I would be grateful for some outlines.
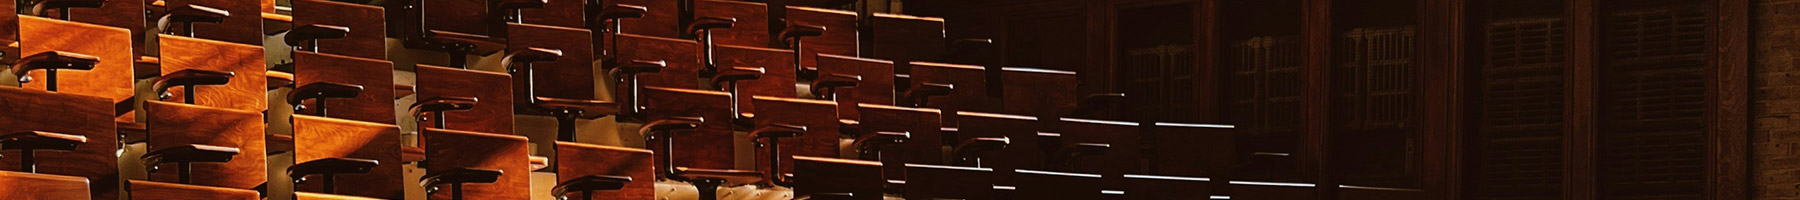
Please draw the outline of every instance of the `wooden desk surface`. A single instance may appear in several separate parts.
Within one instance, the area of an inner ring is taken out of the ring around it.
[[[293,160],[296,164],[324,158],[349,158],[377,160],[379,164],[367,174],[336,174],[338,194],[393,199],[404,198],[403,186],[410,182],[404,180],[400,150],[402,143],[398,127],[394,125],[305,115],[293,115],[295,152]],[[322,182],[311,182],[307,184],[296,185],[296,191],[323,191]]]

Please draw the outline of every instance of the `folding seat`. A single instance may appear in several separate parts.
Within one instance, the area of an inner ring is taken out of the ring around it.
[[[384,60],[388,58],[385,46],[385,35],[387,28],[385,9],[377,5],[362,4],[328,0],[291,0],[294,27],[309,25],[329,25],[345,27],[350,30],[343,38],[331,40],[316,40],[308,44],[303,44],[307,49],[319,53],[325,53],[380,60]],[[364,85],[372,88],[376,85]]]
[[[1000,112],[1001,100],[996,93],[992,93],[987,80],[988,72],[982,67],[978,66],[921,62],[911,62],[912,72],[909,76],[911,81],[910,85],[897,101],[901,104],[914,107],[924,107],[937,108],[944,112],[943,126],[953,128],[959,127],[956,112],[963,110],[986,112]]]
[[[305,88],[317,84],[337,84],[358,86],[362,90],[368,91],[346,96],[326,96],[320,99],[295,99],[290,95],[289,104],[303,107],[313,115],[320,115],[329,105],[338,109],[331,109],[331,116],[336,118],[387,124],[396,124],[394,100],[397,96],[387,89],[393,87],[393,63],[383,60],[319,52],[330,50],[320,46],[315,46],[292,52],[294,78],[296,87]],[[327,39],[333,36],[342,37],[357,34],[346,27],[316,24],[300,25],[287,32],[284,40],[291,44],[303,44],[307,43],[320,44],[324,41],[344,40],[342,39]],[[344,46],[348,49],[357,47]]]
[[[263,37],[261,10],[261,1],[229,0],[167,0],[165,5],[167,10],[172,13],[176,10],[191,6],[201,6],[218,9],[227,15],[213,23],[198,24],[180,28],[192,33],[189,37],[200,38],[252,45],[261,45]],[[164,26],[165,31],[172,27]],[[190,28],[195,30],[185,30]]]
[[[907,163],[906,168],[904,196],[907,199],[949,199],[988,200],[999,199],[994,188],[995,185],[991,177],[994,169],[984,168],[979,168]]]
[[[858,49],[858,16],[854,11],[837,10],[797,6],[785,6],[785,26],[778,35],[778,40],[788,48],[797,51],[796,58],[799,65],[797,69],[801,78],[812,79],[817,76],[819,54],[839,55],[853,57],[860,56]],[[816,28],[817,33],[811,33]]]
[[[839,106],[839,116],[844,119],[857,119],[861,116],[857,110],[857,104],[894,105],[894,89],[895,85],[894,70],[894,64],[888,61],[824,54],[819,54],[819,78],[815,79],[809,92],[820,98],[837,101]],[[850,87],[847,89],[839,89],[843,87]]]
[[[1075,72],[1030,68],[1008,67],[1000,70],[1004,104],[1003,112],[1043,117],[1067,117],[1067,114],[1076,109],[1077,95],[1079,80]]]
[[[114,128],[112,102],[107,98],[58,92],[40,91],[20,88],[0,87],[0,103],[0,109],[7,113],[0,116],[0,154],[0,170],[25,172],[21,173],[0,173],[0,182],[11,183],[2,185],[43,183],[43,190],[31,193],[63,191],[65,187],[80,186],[79,195],[83,198],[50,198],[55,199],[116,198],[120,177],[116,163],[117,136]],[[74,194],[55,192],[36,197],[54,197]],[[0,191],[0,196],[31,197],[26,194],[10,194]],[[23,180],[42,180],[55,182],[36,182]],[[79,184],[68,182],[77,179],[81,180]]]
[[[1148,175],[1129,174],[1124,175],[1126,187],[1125,193],[1126,199],[1135,200],[1176,200],[1195,199],[1199,197],[1205,197],[1224,196],[1225,192],[1232,186],[1226,181],[1217,178],[1176,176]]]
[[[513,104],[512,87],[492,87],[493,84],[512,82],[511,78],[508,74],[492,72],[420,65],[415,68],[416,77],[416,98],[422,103],[432,99],[472,98],[481,102],[473,105],[465,111],[441,113],[443,117],[425,117],[418,124],[442,125],[443,129],[507,135],[513,135]],[[414,105],[415,110],[423,103]]]
[[[56,91],[62,93],[93,96],[105,98],[114,106],[114,113],[119,121],[134,122],[136,115],[129,115],[135,99],[132,59],[133,46],[128,46],[131,34],[126,29],[29,16],[19,16],[19,39],[20,53],[32,60],[13,60],[19,64],[12,65],[12,73],[21,77],[21,88]],[[80,63],[75,65],[49,63],[32,65],[33,62],[57,62]],[[70,70],[69,67],[92,68],[81,70]]]
[[[908,136],[903,143],[889,147],[883,147],[881,159],[884,165],[890,166],[885,174],[902,175],[908,173],[898,168],[904,164],[944,164],[942,156],[943,138],[939,131],[940,113],[934,109],[910,108],[871,104],[858,104],[861,114],[858,137],[857,148],[879,148],[866,146],[867,137],[878,136],[880,132],[904,133]],[[865,152],[859,152],[866,160],[871,157]],[[899,155],[893,157],[887,155]]]
[[[972,112],[965,111],[956,114],[962,123],[951,143],[950,158],[952,165],[991,168],[997,170],[995,177],[997,183],[1010,184],[1016,183],[1010,178],[1014,169],[1045,169],[1045,153],[1038,137],[1039,131],[1053,131],[1039,126],[1044,125],[1035,117],[1015,115]]]
[[[793,179],[794,197],[811,197],[815,199],[845,199],[868,200],[883,199],[883,191],[887,186],[890,179],[902,179],[906,177],[884,177],[882,173],[882,164],[879,162],[821,157],[801,156],[793,156],[794,168]]]
[[[92,198],[88,179],[80,177],[44,174],[40,174],[4,171],[0,171],[0,185],[6,185],[8,189],[0,190],[0,199],[33,200],[93,199],[104,199],[102,198]],[[106,190],[115,190],[110,187]]]
[[[1101,176],[1096,174],[1071,173],[1047,171],[1027,170],[1015,170],[1016,188],[1007,195],[1013,199],[1103,199],[1100,183]]]
[[[758,107],[755,111],[755,130],[778,128],[782,126],[796,126],[805,128],[801,133],[790,138],[776,138],[774,142],[760,138],[750,138],[766,147],[757,149],[756,158],[771,158],[766,160],[758,159],[758,170],[783,174],[796,172],[794,157],[799,156],[826,157],[837,157],[843,154],[839,145],[840,137],[844,135],[841,131],[841,124],[836,115],[836,107],[835,102],[764,96],[755,96],[753,100]],[[776,183],[787,184],[787,180],[777,179]]]
[[[796,81],[794,71],[788,70],[781,70],[793,65],[791,58],[794,52],[786,50],[725,45],[718,48],[717,55],[720,60],[720,65],[737,69],[762,68],[762,72],[754,79],[732,81],[719,78],[731,78],[726,76],[731,74],[716,73],[712,81],[724,84],[718,84],[713,87],[723,91],[734,92],[734,103],[741,116],[756,110],[752,96],[791,97],[797,97]],[[728,71],[734,69],[724,69]]]
[[[697,35],[700,33],[688,32],[704,42],[710,41],[715,45],[727,45],[757,47],[765,47],[774,46],[771,40],[771,34],[769,20],[768,6],[764,3],[729,0],[692,0],[693,17],[698,18],[708,18],[733,19],[728,28],[706,31],[706,35]]]
[[[654,184],[656,180],[652,151],[643,149],[607,146],[569,142],[558,142],[554,169],[557,175],[557,185],[551,189],[553,196],[573,199],[588,200],[621,199],[651,199],[655,197]]]
[[[264,119],[260,111],[221,108],[198,105],[159,101],[146,101],[148,136],[146,149],[150,151],[143,156],[145,167],[150,169],[150,181],[166,182],[235,189],[251,189],[266,182],[264,123]],[[224,80],[221,76],[206,79]],[[172,170],[168,165],[177,165]]]
[[[520,136],[431,128],[423,128],[421,135],[426,154],[425,174],[418,182],[425,187],[430,195],[428,199],[509,199],[516,200],[529,199],[530,182],[527,138]]]
[[[1057,123],[1056,131],[1042,131],[1047,133],[1040,133],[1040,139],[1049,144],[1061,145],[1052,148],[1047,158],[1052,169],[1069,172],[1098,174],[1104,176],[1102,184],[1109,190],[1123,186],[1121,175],[1129,173],[1141,173],[1142,164],[1140,127],[1138,123],[1071,118],[1061,118]]]
[[[165,84],[158,84],[154,89],[162,99],[180,99],[186,102],[198,105],[217,108],[246,110],[260,112],[267,108],[267,80],[265,76],[266,70],[262,47],[215,40],[164,34],[159,37],[162,77],[156,82]],[[170,7],[171,18],[193,19],[195,21],[210,21],[222,19],[226,16],[218,10],[192,5],[182,7]],[[223,74],[228,79],[220,84],[195,84],[175,79],[192,74]],[[196,88],[197,85],[216,85],[204,89]],[[195,33],[211,30],[186,30]]]

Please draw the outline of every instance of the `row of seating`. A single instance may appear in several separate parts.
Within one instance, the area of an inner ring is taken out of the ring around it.
[[[800,7],[771,8],[762,3],[721,0],[456,0],[366,1],[292,0],[286,16],[244,1],[37,0],[29,13],[17,14],[17,59],[8,59],[22,87],[0,89],[0,147],[9,150],[2,160],[22,173],[0,171],[0,182],[32,182],[0,189],[6,199],[258,199],[404,199],[410,183],[426,189],[429,199],[526,199],[531,187],[530,172],[555,173],[554,197],[594,199],[651,199],[659,196],[656,181],[693,184],[702,199],[715,199],[719,187],[747,185],[793,189],[793,197],[825,199],[938,198],[981,199],[1093,199],[1122,195],[1134,199],[1189,199],[1206,196],[1246,199],[1283,199],[1311,197],[1310,184],[1229,180],[1236,163],[1232,126],[1123,121],[1117,107],[1124,94],[1076,95],[1079,77],[1073,71],[953,64],[979,62],[952,54],[993,41],[945,38],[942,19]],[[642,145],[609,146],[582,142],[578,121],[608,119],[645,139]],[[558,123],[554,137],[531,137],[514,124],[516,115],[553,117]],[[1345,199],[1412,198],[1417,190],[1346,187]],[[389,39],[406,51],[442,52],[444,59],[411,59],[418,53],[390,55]],[[755,142],[754,158],[747,161],[732,148],[739,139]],[[269,62],[263,52],[287,53],[291,62]],[[291,167],[271,167],[267,158],[292,158]],[[407,180],[405,168],[423,168],[421,179]],[[278,195],[272,188],[290,185],[296,193]],[[498,57],[498,67],[480,64],[482,57]],[[270,172],[294,183],[271,183]],[[394,83],[410,71],[413,84]],[[279,44],[261,44],[265,37],[281,39]],[[142,169],[150,176],[136,177],[127,172]],[[397,67],[402,60],[419,64]]]

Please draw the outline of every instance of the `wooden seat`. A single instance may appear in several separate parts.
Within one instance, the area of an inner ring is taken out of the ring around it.
[[[260,199],[258,192],[253,190],[181,184],[148,181],[132,180],[127,190],[131,195],[131,199],[144,200],[185,199],[207,199],[230,200],[253,200]]]
[[[515,61],[508,68],[514,78],[512,81],[516,111],[537,110],[533,105],[528,105],[532,98],[545,97],[586,100],[596,98],[594,80],[596,79],[593,62],[595,60],[594,43],[589,36],[593,34],[587,30],[564,27],[514,23],[509,25],[508,30],[513,37],[508,40],[508,52],[516,52],[533,48],[554,49],[562,54],[551,61],[540,61],[529,63],[529,77],[526,73],[525,68]],[[525,88],[527,79],[531,81],[535,88]]]
[[[949,84],[956,87],[948,94],[940,96],[926,96],[910,93],[902,93],[901,101],[914,106],[936,108],[942,110],[945,114],[943,121],[945,127],[959,127],[955,112],[964,110],[984,112],[1000,112],[1001,103],[998,97],[989,86],[987,70],[980,66],[922,62],[913,62],[909,64],[912,70],[910,77],[911,90],[917,90],[926,84]]]
[[[988,200],[997,199],[993,186],[995,185],[991,178],[992,169],[984,168],[976,168],[921,164],[910,164],[905,164],[906,176],[904,197],[908,199],[949,199]]]
[[[512,114],[514,109],[511,87],[492,87],[493,84],[511,82],[511,77],[507,74],[421,65],[416,68],[417,84],[417,99],[430,99],[440,97],[474,97],[481,102],[468,111],[450,112],[445,114],[445,129],[510,135],[514,133]],[[420,124],[433,124],[435,119],[420,121]]]
[[[362,4],[347,3],[329,0],[291,0],[293,20],[295,25],[324,24],[347,27],[351,30],[347,36],[341,39],[316,41],[316,48],[321,53],[326,53],[380,60],[384,60],[388,58],[385,46],[385,34],[387,27],[385,9],[379,6]]]
[[[529,199],[529,168],[527,138],[522,136],[427,128],[422,131],[426,156],[426,174],[433,174],[460,169],[469,168],[500,171],[499,177],[491,183],[472,183],[461,186],[462,199]],[[439,191],[430,194],[429,199],[451,199],[455,189],[449,186],[434,186],[441,187]]]
[[[399,127],[389,124],[301,115],[294,115],[292,120],[294,125],[294,163],[298,166],[311,161],[336,158],[365,159],[379,162],[366,173],[334,174],[335,188],[333,192],[328,192],[317,176],[308,179],[314,180],[295,185],[297,191],[326,193],[387,199],[403,198],[404,194],[403,188],[404,184],[400,149],[402,144],[399,131]],[[289,168],[290,172],[296,168]]]
[[[132,46],[126,46],[132,37],[127,29],[28,16],[19,16],[19,30],[18,34],[20,52],[13,53],[34,54],[52,51],[59,51],[90,55],[100,61],[91,70],[58,72],[59,85],[56,91],[63,93],[94,96],[108,99],[110,103],[126,105],[131,105],[136,94],[134,90],[133,65]],[[21,82],[21,87],[40,90],[46,89],[46,81]],[[123,121],[135,121],[135,115],[127,114],[127,108],[124,112],[117,112],[117,119]],[[30,72],[31,80],[48,80],[44,72]]]
[[[148,136],[146,149],[152,152],[191,145],[207,145],[228,148],[235,148],[239,153],[223,163],[195,163],[191,171],[196,172],[188,184],[239,189],[250,189],[266,182],[265,148],[263,115],[258,111],[230,109],[157,101],[146,101]],[[158,166],[163,169],[151,174],[150,180],[162,182],[177,182],[180,178],[179,168],[166,166]]]
[[[877,132],[903,132],[908,134],[909,138],[895,149],[883,149],[884,154],[897,149],[901,159],[883,159],[883,164],[890,167],[885,174],[904,175],[907,171],[902,171],[897,167],[906,164],[943,164],[942,151],[943,144],[940,132],[940,113],[934,109],[908,108],[864,103],[857,106],[861,112],[860,129],[859,137],[871,135]]]
[[[1048,171],[1026,170],[1016,170],[1014,178],[1018,179],[1016,189],[1009,196],[1015,199],[1103,199],[1100,184],[1101,175],[1093,174],[1069,173]]]
[[[229,83],[220,86],[197,89],[194,104],[211,107],[255,111],[259,112],[267,109],[267,80],[264,74],[266,70],[262,47],[212,40],[169,35],[162,35],[160,39],[161,51],[161,70],[165,76],[188,69],[213,70],[232,73]],[[170,89],[168,99],[185,99],[185,91],[193,88]]]
[[[90,193],[89,179],[83,177],[6,171],[0,171],[0,185],[8,186],[0,189],[0,199],[35,200],[93,199],[105,199],[103,198],[94,198]],[[109,191],[114,191],[113,187],[105,189]],[[117,184],[106,184],[116,186]]]
[[[1038,138],[1038,131],[1050,131],[1040,125],[1044,124],[1034,117],[1014,115],[973,112],[965,112],[956,113],[963,124],[959,128],[955,140],[959,143],[949,144],[952,148],[951,159],[952,163],[962,166],[973,166],[972,158],[980,158],[978,167],[991,168],[999,171],[996,175],[997,182],[1004,184],[1017,183],[1010,179],[1010,169],[1044,169],[1045,165],[1044,155],[1046,154]],[[970,146],[974,140],[984,137],[998,137],[1005,138],[1009,141],[1003,148],[986,150]]]
[[[620,51],[617,55],[621,60],[640,60],[663,61],[666,66],[659,72],[636,75],[641,86],[649,86],[688,89],[700,89],[699,73],[704,67],[699,61],[699,44],[688,40],[628,34],[618,34],[617,39],[617,44]]]
[[[1221,196],[1230,186],[1226,181],[1199,177],[1147,175],[1128,174],[1124,175],[1126,187],[1125,193],[1126,199],[1135,200],[1174,200],[1193,199],[1200,197]]]
[[[816,96],[835,96],[839,106],[839,115],[845,119],[858,119],[860,115],[855,105],[863,103],[881,105],[894,105],[894,63],[889,61],[824,54],[818,55],[819,63],[819,72],[821,76],[832,74],[842,74],[860,76],[862,80],[852,88],[836,90],[836,94],[828,95],[815,93]],[[819,92],[823,88],[813,88],[812,91]]]
[[[721,66],[734,67],[760,67],[764,68],[762,75],[758,79],[740,81],[736,82],[737,91],[740,95],[736,96],[740,111],[747,113],[755,110],[755,104],[751,96],[792,97],[796,97],[796,79],[795,72],[791,70],[781,70],[793,65],[791,58],[794,52],[786,50],[764,48],[722,45],[717,48],[718,61]]]
[[[1140,136],[1138,123],[1070,118],[1061,118],[1056,129],[1060,132],[1051,138],[1060,142],[1061,147],[1056,148],[1046,159],[1051,161],[1052,167],[1058,167],[1060,171],[1097,174],[1104,176],[1102,184],[1109,189],[1122,187],[1122,175],[1128,173],[1141,173]],[[1099,152],[1082,152],[1076,146],[1085,144],[1103,144],[1108,146]]]
[[[168,0],[166,5],[172,8],[187,5],[198,5],[225,10],[232,14],[219,23],[203,23],[194,25],[194,37],[215,40],[252,45],[261,45],[263,41],[261,10],[261,1],[229,0]],[[168,54],[164,52],[165,60]],[[167,43],[162,43],[166,48]]]
[[[684,116],[705,118],[699,127],[690,131],[674,133],[673,139],[676,152],[657,152],[659,156],[675,158],[669,161],[675,166],[705,169],[732,169],[734,161],[733,146],[734,136],[732,132],[731,116],[729,112],[730,98],[728,94],[722,92],[655,87],[647,87],[644,92],[647,119],[653,120]],[[663,142],[650,142],[649,149],[658,150],[663,149]]]
[[[395,124],[395,94],[383,88],[393,88],[393,64],[388,61],[341,55],[295,51],[294,54],[296,87],[323,82],[359,85],[368,90],[353,98],[331,99],[325,100],[333,109],[330,117],[386,124]]]
[[[771,42],[768,7],[764,3],[728,0],[692,0],[693,15],[697,17],[715,17],[737,19],[730,28],[715,30],[711,31],[711,40],[717,45],[726,45],[760,47],[767,47],[775,45]]]
[[[1030,68],[1021,68],[1009,67],[1001,69],[1001,80],[1004,86],[1002,96],[1005,113],[1011,113],[1043,117],[1064,117],[1075,109],[1078,98],[1076,91],[1079,80],[1075,72]]]
[[[575,194],[550,194],[556,196],[583,197],[578,199],[647,199],[655,197],[654,184],[656,180],[653,168],[654,164],[652,151],[643,149],[607,146],[570,142],[557,142],[556,158],[554,162],[558,185],[585,176],[594,175],[631,177],[631,181],[625,184],[623,188],[616,190],[593,191],[587,196]]]
[[[795,24],[818,26],[824,28],[819,36],[806,37],[799,39],[801,41],[792,41],[787,38],[780,38],[789,49],[793,49],[798,53],[797,58],[803,71],[816,71],[818,66],[818,54],[828,54],[854,57],[859,55],[858,46],[859,42],[857,13],[850,11],[797,6],[785,6],[785,19],[790,25]]]
[[[794,161],[794,156],[831,157],[837,157],[842,154],[839,146],[839,139],[842,135],[836,112],[837,107],[834,102],[826,101],[760,96],[756,96],[753,101],[759,106],[755,113],[755,127],[766,127],[777,124],[786,124],[797,125],[806,127],[805,132],[796,139],[781,139],[780,144],[780,166],[791,166],[778,170],[782,173],[792,173],[796,172]],[[759,148],[755,158],[766,158],[770,156],[767,149]],[[759,159],[758,170],[769,171],[767,160]]]
[[[793,156],[794,164],[794,192],[796,197],[832,193],[847,193],[852,194],[852,199],[865,200],[882,199],[883,191],[888,179],[903,179],[904,177],[883,178],[881,162],[804,156]]]
[[[6,87],[0,87],[0,102],[9,102],[0,105],[0,110],[6,110],[6,115],[0,115],[0,133],[14,133],[28,131],[42,131],[85,136],[87,141],[77,146],[74,151],[43,151],[35,153],[37,173],[73,176],[93,181],[91,196],[98,198],[116,197],[117,191],[113,189],[119,179],[116,151],[118,147],[111,101],[107,98]],[[20,152],[8,151],[0,156],[0,170],[20,171]]]
[[[867,43],[863,45],[863,52],[867,57],[905,63],[913,61],[940,61],[946,49],[944,25],[945,21],[941,18],[923,17],[893,14],[875,13],[868,17],[868,27],[864,27]],[[898,69],[899,73],[905,74],[910,72],[903,66]]]

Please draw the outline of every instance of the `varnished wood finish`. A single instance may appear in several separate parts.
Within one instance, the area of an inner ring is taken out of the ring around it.
[[[96,181],[91,196],[103,198],[116,197],[116,188],[119,177],[115,152],[118,147],[111,101],[105,98],[65,93],[55,93],[0,86],[0,113],[7,113],[0,116],[0,133],[13,133],[25,131],[43,131],[86,136],[88,140],[73,151],[39,151],[35,153],[38,173],[69,175]],[[6,151],[0,158],[0,170],[19,171],[19,151]]]
[[[1142,173],[1140,142],[1142,142],[1138,123],[1067,118],[1061,118],[1058,127],[1061,135],[1059,139],[1063,145],[1082,143],[1096,143],[1109,144],[1110,148],[1106,152],[1099,155],[1089,155],[1070,160],[1069,171],[1074,172],[1099,174],[1104,176],[1103,185],[1109,188],[1121,187],[1123,184],[1122,175],[1132,173]]]
[[[438,171],[465,168],[475,168],[499,170],[503,173],[495,183],[480,183],[464,184],[463,190],[464,199],[499,199],[520,200],[529,198],[530,184],[527,138],[520,136],[427,128],[422,133],[427,160],[426,173]],[[452,193],[447,185],[438,192],[431,194],[429,199],[450,199]]]
[[[330,112],[328,117],[388,124],[396,124],[394,100],[397,95],[386,88],[393,88],[393,64],[387,61],[330,54],[320,54],[308,52],[294,52],[295,71],[296,87],[319,82],[325,82],[360,85],[365,89],[354,98],[338,98],[326,99]]]
[[[176,7],[193,4],[225,10],[233,14],[224,19],[222,23],[195,23],[193,31],[196,37],[201,38],[253,45],[262,45],[262,34],[261,1],[235,0],[167,0],[167,6]]]
[[[82,177],[44,174],[38,174],[9,171],[0,171],[0,185],[7,186],[0,189],[0,199],[29,200],[52,200],[91,199],[88,179]]]
[[[511,82],[508,74],[422,65],[417,67],[417,99],[429,99],[437,97],[475,97],[480,101],[470,110],[446,112],[446,129],[499,134],[513,134],[513,103],[511,87],[495,87],[494,84]],[[433,124],[435,119],[420,121],[420,124]]]
[[[942,121],[945,127],[958,127],[957,117],[954,113],[964,110],[984,112],[1000,112],[1002,106],[999,96],[989,90],[987,77],[988,71],[980,66],[963,65],[923,62],[911,62],[910,88],[917,88],[926,83],[943,84],[952,84],[954,88],[949,95],[930,98],[924,107],[937,108],[947,113]],[[1063,90],[1056,93],[1069,93],[1074,90]]]
[[[896,148],[883,148],[883,155],[896,155],[891,150],[898,150],[897,155],[901,155],[899,159],[882,158],[883,165],[889,166],[885,174],[904,175],[906,171],[899,171],[899,167],[909,163],[924,164],[943,164],[942,151],[943,142],[940,127],[940,114],[936,109],[907,108],[864,103],[857,105],[861,113],[861,132],[859,136],[866,135],[872,135],[878,132],[908,132],[910,138]]]
[[[876,13],[868,17],[870,27],[866,27],[868,42],[863,49],[868,57],[898,62],[923,61],[938,61],[943,55],[946,49],[944,26],[945,22],[942,18],[923,17]],[[901,70],[902,74],[907,71]]]
[[[139,1],[123,0],[121,1],[107,1],[98,8],[77,8],[69,10],[70,21],[81,22],[127,29],[130,33],[129,37],[132,41],[134,55],[142,55],[147,49],[143,48],[145,41],[145,34],[154,34],[148,32],[147,15],[133,15],[120,13],[145,13],[146,4]]]
[[[655,197],[655,190],[654,159],[651,150],[568,142],[557,142],[555,163],[558,183],[588,175],[625,176],[630,176],[633,180],[620,190],[600,191],[594,191],[592,199],[651,199]],[[574,197],[580,197],[579,194],[570,194]]]
[[[188,69],[200,69],[215,70],[234,73],[227,85],[199,86],[194,104],[212,107],[256,111],[261,112],[267,108],[267,81],[264,74],[266,70],[262,47],[205,39],[201,39],[169,35],[160,35],[161,70],[164,75]],[[172,101],[179,101],[184,98],[186,88],[178,87],[169,89]]]
[[[29,54],[51,51],[64,51],[95,56],[101,61],[91,70],[58,70],[58,92],[103,97],[114,103],[130,101],[135,95],[133,75],[133,46],[129,46],[131,38],[129,30],[83,23],[74,23],[53,19],[25,16],[19,16],[19,25],[20,53]],[[46,78],[42,71],[30,73],[34,81],[22,84],[22,87],[40,90],[45,89]],[[135,119],[135,115],[126,115],[118,118],[129,121]]]
[[[346,3],[328,0],[292,0],[294,25],[320,24],[325,25],[344,26],[351,30],[345,38],[317,40],[317,47],[321,53],[327,53],[374,59],[387,59],[385,36],[387,25],[384,7],[361,4]]]
[[[801,136],[794,138],[784,138],[780,140],[781,173],[795,173],[794,156],[831,157],[836,157],[840,154],[839,139],[841,134],[838,120],[835,114],[837,106],[835,102],[803,99],[760,96],[756,96],[753,101],[759,106],[755,113],[755,126],[759,128],[771,126],[775,124],[788,124],[806,126],[806,130]],[[768,171],[768,150],[764,148],[759,148],[756,154],[758,171]]]
[[[252,200],[261,199],[256,191],[244,189],[237,189],[168,183],[152,181],[133,180],[129,182],[128,192],[131,192],[131,199],[138,200],[161,200],[184,199],[203,199],[226,200]]]
[[[849,89],[841,89],[837,91],[837,99],[839,106],[839,117],[846,119],[858,119],[860,115],[856,108],[856,104],[865,103],[883,105],[893,105],[895,93],[894,66],[893,62],[882,60],[859,58],[825,54],[819,54],[819,74],[844,74],[861,76],[862,80],[856,87]]]
[[[1748,142],[1752,137],[1747,117],[1750,113],[1751,91],[1751,41],[1755,40],[1750,33],[1753,7],[1752,1],[1742,0],[1716,0],[1715,22],[1710,25],[1716,32],[1712,43],[1717,46],[1712,50],[1715,57],[1710,63],[1715,66],[1711,71],[1715,95],[1709,102],[1718,110],[1713,110],[1712,129],[1708,135],[1708,147],[1713,150],[1707,154],[1707,162],[1713,164],[1709,165],[1705,185],[1713,186],[1703,190],[1707,198],[1716,199],[1740,199],[1759,196],[1751,192],[1756,191],[1746,184],[1752,181],[1749,176],[1751,168],[1748,159],[1752,154]]]
[[[551,97],[565,99],[594,99],[595,59],[594,45],[589,36],[593,33],[583,29],[527,24],[509,24],[508,29],[512,38],[508,40],[508,52],[519,51],[531,48],[558,49],[563,55],[554,62],[538,62],[532,63],[536,84],[535,95],[539,97]],[[516,102],[524,102],[532,97],[525,97],[524,81],[527,79],[524,74],[514,72],[513,87]],[[519,105],[528,107],[532,105]],[[527,11],[539,11],[534,9]]]
[[[1209,197],[1230,186],[1223,182],[1216,182],[1198,177],[1161,176],[1149,175],[1125,175],[1126,182],[1125,198],[1132,200],[1171,200],[1194,199],[1200,197]]]
[[[627,34],[619,34],[617,39],[619,52],[618,57],[621,61],[631,60],[662,61],[666,63],[665,67],[658,73],[638,74],[637,79],[642,86],[651,86],[690,89],[698,89],[700,85],[698,77],[699,72],[703,67],[699,59],[699,44],[689,40]],[[617,87],[628,87],[625,83]],[[625,91],[623,88],[616,91]]]
[[[196,185],[243,189],[250,189],[266,181],[265,148],[263,115],[256,111],[227,109],[157,101],[146,101],[145,110],[148,114],[148,152],[176,146],[198,144],[237,148],[242,152],[226,163],[193,163],[192,184]],[[179,178],[174,163],[167,163],[161,170],[150,175],[151,181],[174,182]]]
[[[904,197],[908,199],[929,199],[933,198],[946,199],[987,200],[997,199],[993,187],[994,183],[991,178],[992,169],[913,164],[906,164],[907,171]]]
[[[588,3],[599,1],[581,0],[547,0],[545,5],[541,8],[536,8],[524,9],[521,14],[525,24],[533,24],[564,27],[569,28],[580,28],[584,29],[590,25],[588,21]]]
[[[674,166],[707,169],[732,169],[734,161],[732,150],[734,138],[729,108],[730,95],[722,92],[652,87],[644,89],[646,114],[649,120],[663,119],[675,116],[688,116],[701,117],[705,119],[700,128],[690,131],[679,131],[672,136],[676,145],[677,152],[658,152],[659,155],[669,155],[674,157]],[[651,141],[648,149],[662,149],[661,141]],[[659,156],[658,159],[666,159],[667,156]]]
[[[500,30],[502,21],[498,12],[491,12],[490,8],[496,7],[489,5],[489,0],[425,0],[423,1],[412,1],[420,5],[414,5],[415,12],[419,12],[422,19],[412,27],[427,30],[445,31],[493,37],[505,36],[504,30]],[[501,38],[492,38],[496,41],[502,41]],[[412,31],[417,29],[408,29]]]
[[[13,44],[19,41],[19,16],[15,13],[0,15],[0,52],[5,54],[0,56],[0,60],[9,63],[17,61],[20,57],[18,47],[7,46]],[[0,9],[17,11],[17,0],[0,0]]]
[[[680,23],[680,14],[682,11],[678,1],[660,0],[613,0],[609,1],[605,1],[605,5],[624,4],[640,6],[647,8],[646,12],[642,18],[626,19],[622,19],[623,23],[620,23],[622,33],[649,36],[669,38],[677,38],[681,36],[681,30],[685,28]]]
[[[1075,109],[1079,94],[1075,92],[1080,81],[1074,72],[1026,68],[1002,68],[1002,73],[1004,108],[1005,113],[1009,113],[1045,117],[1062,117]]]
[[[882,199],[882,189],[886,183],[886,179],[903,179],[904,177],[883,178],[882,167],[880,162],[801,156],[795,156],[794,192],[796,197],[822,193],[852,193],[857,200],[875,200]]]
[[[801,54],[799,58],[802,68],[817,69],[820,54],[825,54],[849,56],[860,56],[858,46],[859,42],[857,14],[852,11],[792,6],[787,6],[785,12],[787,22],[824,27],[825,29],[820,36],[802,38],[802,46],[797,50]],[[780,42],[785,39],[775,38]]]
[[[1016,190],[1012,191],[1011,197],[1017,199],[1103,199],[1100,184],[1100,176],[1095,174],[1086,174],[1040,171],[1017,171],[1014,176],[1017,180]]]
[[[764,74],[759,78],[754,80],[738,81],[737,86],[739,94],[738,98],[741,110],[748,113],[756,109],[752,100],[752,96],[794,97],[797,92],[795,70],[783,70],[793,65],[793,52],[788,50],[753,47],[731,46],[720,45],[716,49],[716,61],[720,67],[764,67]]]
[[[1041,125],[1045,124],[1034,117],[1014,115],[972,112],[958,112],[959,119],[962,123],[958,129],[955,141],[961,142],[980,137],[1006,137],[1009,141],[1008,145],[1004,148],[991,152],[980,154],[982,167],[993,168],[1001,173],[996,173],[996,182],[1004,184],[1017,183],[1010,180],[1010,170],[1017,169],[1045,169],[1045,147],[1041,146],[1037,133],[1041,131],[1054,131]],[[946,144],[954,148],[957,144]],[[953,163],[957,157],[951,157]]]
[[[699,17],[715,17],[736,19],[731,28],[711,30],[713,44],[760,47],[772,46],[769,19],[768,6],[764,3],[729,0],[692,0],[694,16]]]
[[[409,182],[404,180],[400,149],[402,144],[399,127],[389,124],[377,123],[302,115],[293,115],[294,135],[294,163],[303,163],[314,160],[329,158],[347,158],[375,160],[379,164],[367,174],[335,174],[337,194],[388,199],[404,198],[403,186]],[[323,192],[322,182],[315,181],[296,185],[296,191]]]

